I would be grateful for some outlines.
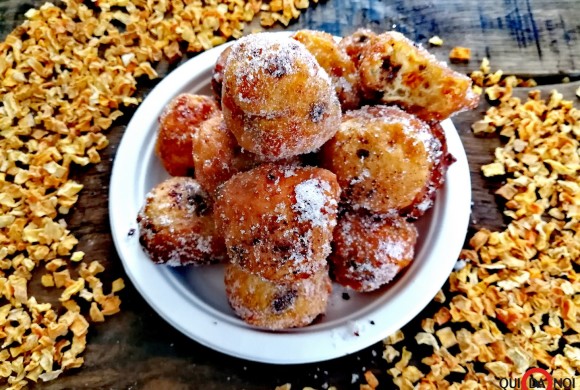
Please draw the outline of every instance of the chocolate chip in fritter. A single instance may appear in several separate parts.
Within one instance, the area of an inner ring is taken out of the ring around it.
[[[370,152],[368,150],[364,149],[358,149],[356,153],[358,157],[362,159],[364,158],[368,158],[370,154]]]
[[[394,79],[397,75],[401,68],[401,65],[393,65],[390,59],[390,57],[386,57],[383,61],[383,62],[381,66],[384,71],[383,77],[385,81],[390,81]]]
[[[294,303],[297,297],[297,291],[293,289],[292,290],[288,290],[284,292],[280,295],[275,297],[272,304],[273,308],[275,312],[279,313],[291,307]]]
[[[188,193],[187,201],[188,205],[194,207],[196,215],[206,215],[209,210],[209,206],[205,199],[206,198],[201,195],[196,193],[190,193],[189,195]]]

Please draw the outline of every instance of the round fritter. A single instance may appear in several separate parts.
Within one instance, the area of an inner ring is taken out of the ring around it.
[[[357,68],[349,56],[339,46],[331,34],[319,31],[304,30],[300,30],[291,36],[294,39],[302,43],[314,56],[319,64],[330,76],[334,87],[343,110],[354,109],[359,107],[360,99],[360,79]]]
[[[334,279],[340,284],[361,292],[373,291],[388,283],[402,270],[410,264],[414,257],[414,249],[417,238],[417,232],[416,227],[399,216],[389,219],[381,219],[375,216],[350,212],[339,217],[333,236],[333,250],[329,258]]]
[[[191,264],[196,265],[211,263],[224,259],[226,254],[225,245],[215,226],[213,211],[208,195],[194,179],[186,177],[175,177],[162,182],[149,192],[137,218],[139,229],[139,240],[145,252],[154,262],[174,266]]]
[[[220,54],[216,62],[213,72],[211,83],[212,90],[219,104],[221,100],[223,77],[226,60],[231,50],[231,46],[229,46]]]
[[[260,161],[256,155],[246,151],[239,147],[235,138],[231,132],[227,129],[223,120],[223,115],[219,114],[204,122],[193,137],[193,156],[196,178],[202,187],[211,194],[214,194],[217,187],[239,172],[245,171],[259,165]]]
[[[234,135],[241,147],[266,158],[276,160],[314,151],[335,134],[340,122],[341,109],[329,76],[302,44],[290,38],[282,38],[269,32],[245,37],[233,44],[225,65],[222,89],[222,108],[227,126]]]
[[[233,135],[227,128],[223,119],[223,115],[220,113],[203,123],[193,137],[193,155],[196,179],[205,190],[213,196],[217,188],[235,174],[249,170],[265,162],[262,158],[241,148]],[[278,161],[278,163],[297,166],[302,163],[299,155]]]
[[[311,323],[316,317],[325,312],[332,287],[327,268],[321,269],[308,278],[286,283],[278,283],[270,281],[248,271],[237,264],[229,264],[226,268],[225,278],[226,294],[229,302],[236,314],[249,324],[273,330],[277,330],[305,326]]]
[[[440,121],[447,118],[457,112],[477,107],[479,96],[472,91],[472,83],[470,78],[449,68],[426,51],[399,33],[390,31],[370,38],[370,42],[363,47],[359,68],[362,89],[367,99],[383,103],[400,105],[407,111],[426,121]]]
[[[192,135],[197,131],[202,122],[219,112],[218,107],[214,99],[206,96],[187,94],[181,94],[173,99],[165,109],[159,119],[159,131],[156,144],[156,152],[167,172],[173,176],[193,176],[194,167],[191,149],[192,148],[191,139]]]
[[[414,216],[418,204],[424,200],[424,194],[433,184],[431,180],[434,168],[438,167],[443,156],[441,142],[433,134],[429,126],[417,118],[395,107],[377,106],[372,107],[366,106],[359,110],[347,112],[337,134],[323,147],[321,156],[322,166],[335,173],[343,192],[343,198],[352,209],[364,208],[376,214]]]
[[[350,35],[343,37],[339,43],[339,46],[344,50],[354,63],[356,67],[358,67],[362,53],[363,48],[370,42],[370,38],[371,38],[377,35],[374,32],[368,29],[360,28]]]
[[[309,277],[324,267],[329,253],[333,229],[336,223],[337,204],[340,196],[340,190],[334,174],[321,168],[283,166],[270,163],[236,175],[221,186],[218,190],[215,211],[218,226],[225,239],[230,259],[249,271],[270,280],[279,281],[293,281]]]

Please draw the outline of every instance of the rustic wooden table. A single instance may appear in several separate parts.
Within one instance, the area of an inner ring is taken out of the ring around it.
[[[309,10],[290,29],[308,28],[319,29],[341,36],[363,26],[377,31],[395,29],[422,43],[435,34],[445,39],[444,47],[431,50],[441,59],[446,59],[449,49],[457,45],[470,47],[474,56],[469,64],[454,67],[459,71],[468,72],[476,68],[484,56],[490,58],[493,69],[503,69],[505,73],[535,77],[545,91],[556,88],[573,100],[580,75],[580,9],[578,0],[329,0]],[[334,385],[341,389],[358,388],[358,384],[350,384],[354,373],[361,376],[365,369],[371,369],[379,378],[382,388],[393,388],[386,374],[387,364],[381,357],[382,347],[378,344],[353,355],[327,362],[296,366],[275,366],[249,362],[226,356],[206,348],[182,335],[159,317],[124,277],[129,286],[121,293],[123,304],[121,313],[94,327],[91,331],[83,368],[67,373],[55,381],[36,386],[43,389],[98,388],[115,389],[137,388],[142,389],[272,389],[277,385],[291,381],[293,390],[308,386],[320,388],[325,384]],[[128,112],[109,133],[111,143],[101,163],[77,173],[77,177],[85,186],[78,205],[67,221],[80,242],[79,248],[106,263],[108,280],[125,275],[112,243],[108,219],[107,194],[112,161],[125,126],[132,114]],[[482,227],[497,228],[502,226],[503,220],[495,202],[493,190],[498,184],[482,179],[480,165],[490,162],[493,150],[501,142],[496,137],[475,138],[470,131],[470,124],[480,118],[488,104],[483,101],[478,110],[456,116],[454,121],[466,148],[471,170],[474,202],[470,233]],[[0,0],[0,34],[2,38],[23,20],[24,12],[46,0]],[[566,75],[573,83],[554,85],[560,83]],[[417,319],[408,326],[417,327]]]

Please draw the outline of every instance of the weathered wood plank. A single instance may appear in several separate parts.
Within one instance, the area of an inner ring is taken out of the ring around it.
[[[483,0],[479,1],[445,0],[326,0],[309,10],[295,23],[288,27],[294,29],[305,28],[320,29],[339,36],[350,33],[359,27],[367,27],[377,31],[394,29],[405,34],[415,41],[425,44],[431,36],[438,35],[444,39],[444,46],[430,49],[442,60],[446,60],[450,49],[455,46],[471,47],[473,59],[470,64],[455,67],[466,72],[476,68],[484,56],[490,57],[494,68],[501,68],[507,73],[529,76],[568,75],[580,77],[580,9],[577,0]],[[4,36],[23,20],[23,15],[29,8],[42,4],[45,0],[31,0],[24,2],[17,0],[0,0],[0,37]]]
[[[378,31],[394,29],[403,33],[413,40],[426,44],[431,35],[439,35],[444,41],[444,47],[430,49],[441,59],[446,60],[450,49],[455,46],[466,46],[472,49],[473,61],[464,69],[474,69],[485,55],[490,58],[494,66],[512,74],[537,75],[568,74],[580,75],[580,9],[576,0],[538,1],[526,0],[491,0],[473,1],[451,0],[440,1],[408,0],[332,0],[306,13],[293,27],[321,29],[340,36],[350,33],[355,29],[362,26]]]
[[[387,388],[386,364],[381,358],[382,346],[378,344],[351,356],[315,364],[296,366],[275,366],[248,362],[226,356],[208,349],[183,336],[158,316],[141,297],[127,279],[112,243],[108,221],[108,188],[112,161],[126,124],[130,118],[130,112],[109,132],[110,146],[104,153],[100,164],[75,172],[76,176],[85,186],[77,206],[67,220],[71,229],[80,240],[79,248],[107,265],[107,271],[104,278],[108,283],[118,276],[124,276],[128,286],[122,293],[123,311],[103,324],[94,325],[90,335],[84,368],[67,373],[56,381],[37,385],[38,389],[69,389],[73,388],[112,389],[138,388],[149,389],[271,389],[276,385],[291,381],[296,390],[308,385],[320,389],[325,383],[342,389],[351,388],[352,374],[361,376],[365,369],[372,369],[379,378],[383,387]],[[562,1],[470,0],[418,1],[330,0],[307,12],[292,28],[309,28],[322,29],[338,35],[351,32],[358,27],[366,26],[376,30],[395,28],[422,42],[436,34],[446,40],[445,48],[433,49],[443,59],[452,45],[466,45],[474,50],[474,61],[463,70],[477,65],[476,61],[484,55],[491,56],[493,65],[511,73],[541,75],[578,72],[580,61],[580,11],[575,0]],[[493,149],[501,143],[497,137],[479,138],[471,133],[470,126],[488,106],[483,101],[477,111],[459,114],[454,120],[468,155],[472,180],[474,205],[470,230],[474,231],[482,227],[500,228],[503,222],[492,191],[499,185],[484,179],[480,173],[480,165],[491,162]],[[45,0],[36,0],[24,3],[17,0],[0,0],[0,37],[4,35],[22,20],[22,14],[33,5],[41,4]],[[573,95],[580,82],[562,85],[540,87],[546,92],[556,87],[569,98],[575,99]],[[48,297],[35,281],[33,289],[38,295],[53,301],[55,297]],[[410,333],[419,327],[415,320],[408,328]]]

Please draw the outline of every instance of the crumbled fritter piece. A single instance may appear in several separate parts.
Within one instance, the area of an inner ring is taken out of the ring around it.
[[[386,104],[396,104],[427,122],[443,120],[459,112],[475,108],[479,101],[479,96],[473,93],[471,80],[466,76],[451,69],[444,63],[439,61],[422,47],[417,45],[400,33],[392,31],[368,37],[368,42],[362,48],[359,66],[362,94],[371,102],[380,102]]]

